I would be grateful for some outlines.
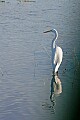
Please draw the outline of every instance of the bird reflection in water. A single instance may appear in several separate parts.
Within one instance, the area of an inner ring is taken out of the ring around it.
[[[55,100],[55,96],[60,95],[58,94],[62,93],[62,88],[61,81],[58,75],[53,76],[55,75],[53,75],[51,82],[51,91],[50,98],[51,102],[53,102],[54,104]]]
[[[55,100],[56,96],[60,95],[62,92],[62,88],[61,81],[58,75],[57,73],[55,76],[54,74],[51,80],[51,90],[50,99],[51,103],[49,105],[46,101],[43,105],[42,103],[43,109],[47,109],[51,111],[51,113],[55,114],[53,113],[55,113],[55,108],[54,108],[56,100],[55,102]]]

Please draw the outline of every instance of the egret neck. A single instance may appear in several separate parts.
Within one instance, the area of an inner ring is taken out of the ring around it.
[[[52,65],[53,71],[55,69],[56,65],[55,63],[54,65],[54,60],[55,54],[54,54],[56,51],[56,41],[58,37],[58,33],[55,29],[51,31],[54,33],[55,33],[55,37],[53,38],[51,46],[52,52]]]
[[[56,34],[55,35],[55,36],[52,41],[52,47],[51,45],[52,49],[56,48],[56,44],[55,43],[58,37],[58,32],[54,29],[51,31]]]

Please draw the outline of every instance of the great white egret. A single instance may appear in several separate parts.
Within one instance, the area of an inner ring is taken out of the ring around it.
[[[54,75],[58,74],[58,70],[62,61],[63,56],[63,52],[61,48],[60,47],[56,45],[56,41],[58,37],[58,33],[56,29],[52,29],[52,30],[45,31],[44,33],[46,33],[51,32],[55,34],[54,38],[53,38],[51,46],[52,54],[52,59],[51,57],[52,63],[53,75]]]

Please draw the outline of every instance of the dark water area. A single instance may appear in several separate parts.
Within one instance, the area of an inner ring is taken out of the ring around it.
[[[6,0],[0,1],[0,120],[78,120],[80,116],[79,117],[80,109],[80,53],[80,0],[74,1],[76,0],[47,0],[49,1],[43,0]],[[44,31],[53,28],[57,29],[59,36],[56,44],[60,46],[63,50],[63,61],[60,67],[59,72],[59,76],[55,78],[58,82],[58,84],[54,84],[54,79],[52,75],[51,54],[51,45],[52,37],[49,33],[48,35],[43,34]],[[52,96],[52,99],[49,97]]]

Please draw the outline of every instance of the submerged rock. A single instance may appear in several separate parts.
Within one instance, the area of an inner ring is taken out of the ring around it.
[[[5,0],[0,0],[0,2],[5,2]]]

